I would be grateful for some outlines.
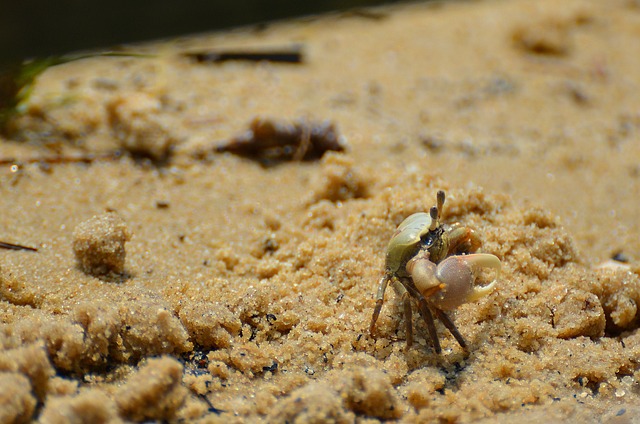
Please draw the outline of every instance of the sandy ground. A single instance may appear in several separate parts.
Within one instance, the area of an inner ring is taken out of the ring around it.
[[[0,140],[0,170],[0,240],[38,248],[38,252],[0,250],[0,399],[0,422],[117,422],[160,420],[171,422],[374,422],[378,420],[465,422],[637,422],[640,418],[639,358],[640,246],[640,5],[633,1],[541,1],[494,1],[411,6],[295,22],[136,47],[154,58],[95,58],[52,68],[39,78],[25,113],[10,123],[10,135]],[[447,192],[443,221],[473,227],[482,242],[481,251],[499,256],[503,268],[495,291],[479,301],[462,305],[450,314],[469,345],[467,354],[438,321],[442,355],[434,354],[421,316],[414,312],[414,346],[405,351],[405,326],[400,299],[389,289],[373,338],[368,331],[388,240],[405,216],[431,208],[438,188]],[[345,150],[299,162],[298,145],[267,164],[215,148],[246,134],[254,117],[273,121],[289,130],[332,124]],[[302,46],[303,64],[246,63],[198,64],[180,55],[203,50]],[[81,156],[93,158],[90,163],[61,161]]]

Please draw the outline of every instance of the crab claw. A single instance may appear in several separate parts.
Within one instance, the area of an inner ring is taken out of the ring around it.
[[[501,267],[500,259],[491,254],[469,254],[471,255],[451,256],[441,262],[437,266],[425,256],[418,256],[407,263],[407,268],[417,289],[436,307],[445,310],[451,310],[465,303],[475,301],[492,292],[495,287]],[[496,270],[496,276],[492,282],[484,286],[475,286],[475,279],[481,268],[492,268]]]

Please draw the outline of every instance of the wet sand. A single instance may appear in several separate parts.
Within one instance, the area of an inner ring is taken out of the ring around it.
[[[38,80],[24,114],[11,121],[10,135],[0,139],[0,168],[0,241],[38,248],[38,252],[0,249],[0,389],[0,421],[60,423],[82,418],[91,422],[165,421],[214,422],[340,422],[390,420],[406,422],[631,422],[640,416],[638,305],[640,294],[640,46],[637,42],[640,6],[631,1],[602,2],[545,0],[414,5],[305,20],[133,47],[153,58],[92,58],[48,69]],[[472,227],[482,242],[481,251],[498,256],[503,266],[495,292],[449,313],[470,347],[466,353],[440,322],[436,322],[443,353],[434,354],[426,327],[414,305],[414,345],[407,351],[403,307],[389,288],[373,338],[368,331],[388,241],[403,218],[433,206],[438,189],[447,191],[442,221]],[[198,64],[183,54],[208,50],[268,49],[302,46],[302,64],[244,61]],[[255,118],[274,123],[294,144],[246,157],[218,148],[246,138]],[[320,159],[310,154],[312,132],[331,123],[342,151],[327,150]]]

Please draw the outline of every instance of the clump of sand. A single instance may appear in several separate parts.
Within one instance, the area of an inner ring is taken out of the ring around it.
[[[76,227],[74,234],[73,250],[80,266],[84,272],[96,276],[111,274],[123,274],[125,270],[125,262],[126,256],[125,243],[130,240],[131,234],[124,221],[116,213],[107,213],[87,220]]]

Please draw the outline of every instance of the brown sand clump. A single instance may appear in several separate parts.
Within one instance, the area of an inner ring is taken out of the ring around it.
[[[167,108],[158,97],[145,93],[140,92],[124,96],[118,96],[108,104],[107,111],[109,122],[114,134],[115,138],[119,140],[123,149],[139,157],[152,159],[157,162],[162,162],[168,160],[172,152],[173,146],[177,144],[176,135],[170,130],[171,114],[171,108]]]
[[[93,366],[105,364],[110,361],[124,362],[135,361],[149,355],[154,355],[185,352],[192,348],[188,334],[176,316],[163,303],[156,300],[140,298],[129,302],[123,302],[116,306],[98,305],[94,303],[83,303],[74,308],[72,318],[83,330],[85,337],[91,341],[80,356],[89,360],[84,369],[89,369]]]
[[[0,267],[0,297],[13,305],[37,307],[42,302],[43,294],[38,292],[37,288],[30,285],[28,281],[14,274],[10,271]]]
[[[41,402],[44,401],[49,388],[50,379],[55,375],[55,370],[50,361],[45,348],[41,343],[34,343],[26,345],[17,345],[13,341],[3,337],[3,342],[4,348],[0,353],[0,373],[5,373],[18,374],[27,378],[29,385],[29,392],[35,395],[36,399]]]
[[[189,334],[192,341],[201,348],[205,349],[228,348],[233,340],[233,338],[238,336],[242,326],[241,320],[223,305],[208,303],[192,303],[184,305],[180,310],[179,316],[182,323]]]
[[[63,396],[54,396],[46,405],[40,417],[40,421],[47,424],[78,423],[97,423],[114,424],[124,422],[124,419],[134,421],[157,420],[170,420],[175,419],[177,410],[183,406],[187,392],[186,388],[182,384],[182,365],[173,358],[164,357],[156,359],[151,359],[134,374],[119,388],[108,393],[98,389],[82,390],[78,393],[73,393]]]
[[[91,389],[89,390],[84,390],[77,395],[69,396],[54,397],[48,402],[43,410],[39,421],[44,424],[90,423],[103,424],[119,424],[124,422],[117,413],[117,409],[114,400],[101,390]]]
[[[279,402],[271,412],[269,419],[270,422],[289,423],[321,423],[332,422],[344,424],[353,422],[355,418],[354,414],[345,410],[342,399],[338,393],[331,385],[326,382],[313,382],[293,391],[289,397]]]
[[[31,390],[31,385],[29,379],[22,374],[11,372],[0,372],[0,387],[3,387],[0,391],[0,405],[3,405],[0,409],[0,422],[7,423],[26,423],[30,422],[36,406],[37,401]]]
[[[126,363],[137,361],[146,356],[189,351],[192,347],[188,334],[178,319],[167,309],[167,305],[157,300],[139,298],[132,301],[113,304],[106,302],[82,302],[75,306],[70,315],[56,318],[48,317],[38,314],[24,318],[18,324],[3,329],[9,333],[11,343],[20,346],[21,342],[29,341],[34,344],[29,349],[30,355],[7,352],[13,357],[20,357],[25,369],[35,373],[39,387],[46,383],[43,376],[49,376],[55,373],[49,361],[59,370],[81,375],[87,372],[101,370],[113,363]]]
[[[312,183],[311,197],[310,202],[315,203],[325,200],[335,203],[360,198],[367,198],[370,194],[368,191],[371,184],[361,173],[356,166],[353,159],[344,155],[332,153],[326,153],[321,162],[322,166],[321,171],[318,175],[317,180]]]
[[[182,378],[183,366],[176,360],[169,357],[164,357],[155,359],[151,359],[136,372],[127,381],[115,394],[115,401],[122,416],[134,421],[155,420],[169,420],[175,418],[176,412],[183,404],[187,395],[187,390],[182,384]]]
[[[638,289],[638,276],[640,273],[632,273],[623,268],[618,270],[602,269],[596,271],[590,283],[592,290],[600,293],[607,318],[607,327],[610,332],[614,334],[627,330],[632,330],[639,327],[639,322],[638,305],[640,305],[640,292]]]
[[[364,416],[388,420],[400,417],[401,413],[396,393],[391,384],[389,376],[377,369],[364,367],[357,367],[350,370],[341,370],[330,373],[320,381],[311,382],[293,392],[286,398],[278,402],[270,415],[271,419],[278,422],[352,422],[356,416]]]
[[[130,240],[131,234],[122,218],[114,213],[107,213],[92,218],[78,225],[74,231],[73,249],[81,269],[90,275],[99,276],[110,274],[120,275],[124,273],[126,256],[125,243]]]
[[[393,388],[389,376],[382,371],[374,368],[359,367],[352,370],[344,370],[334,371],[332,375],[328,375],[328,380],[333,382],[333,386],[343,399],[345,407],[357,414],[382,419],[390,419],[399,418],[401,414],[400,406],[396,397],[396,392]]]

